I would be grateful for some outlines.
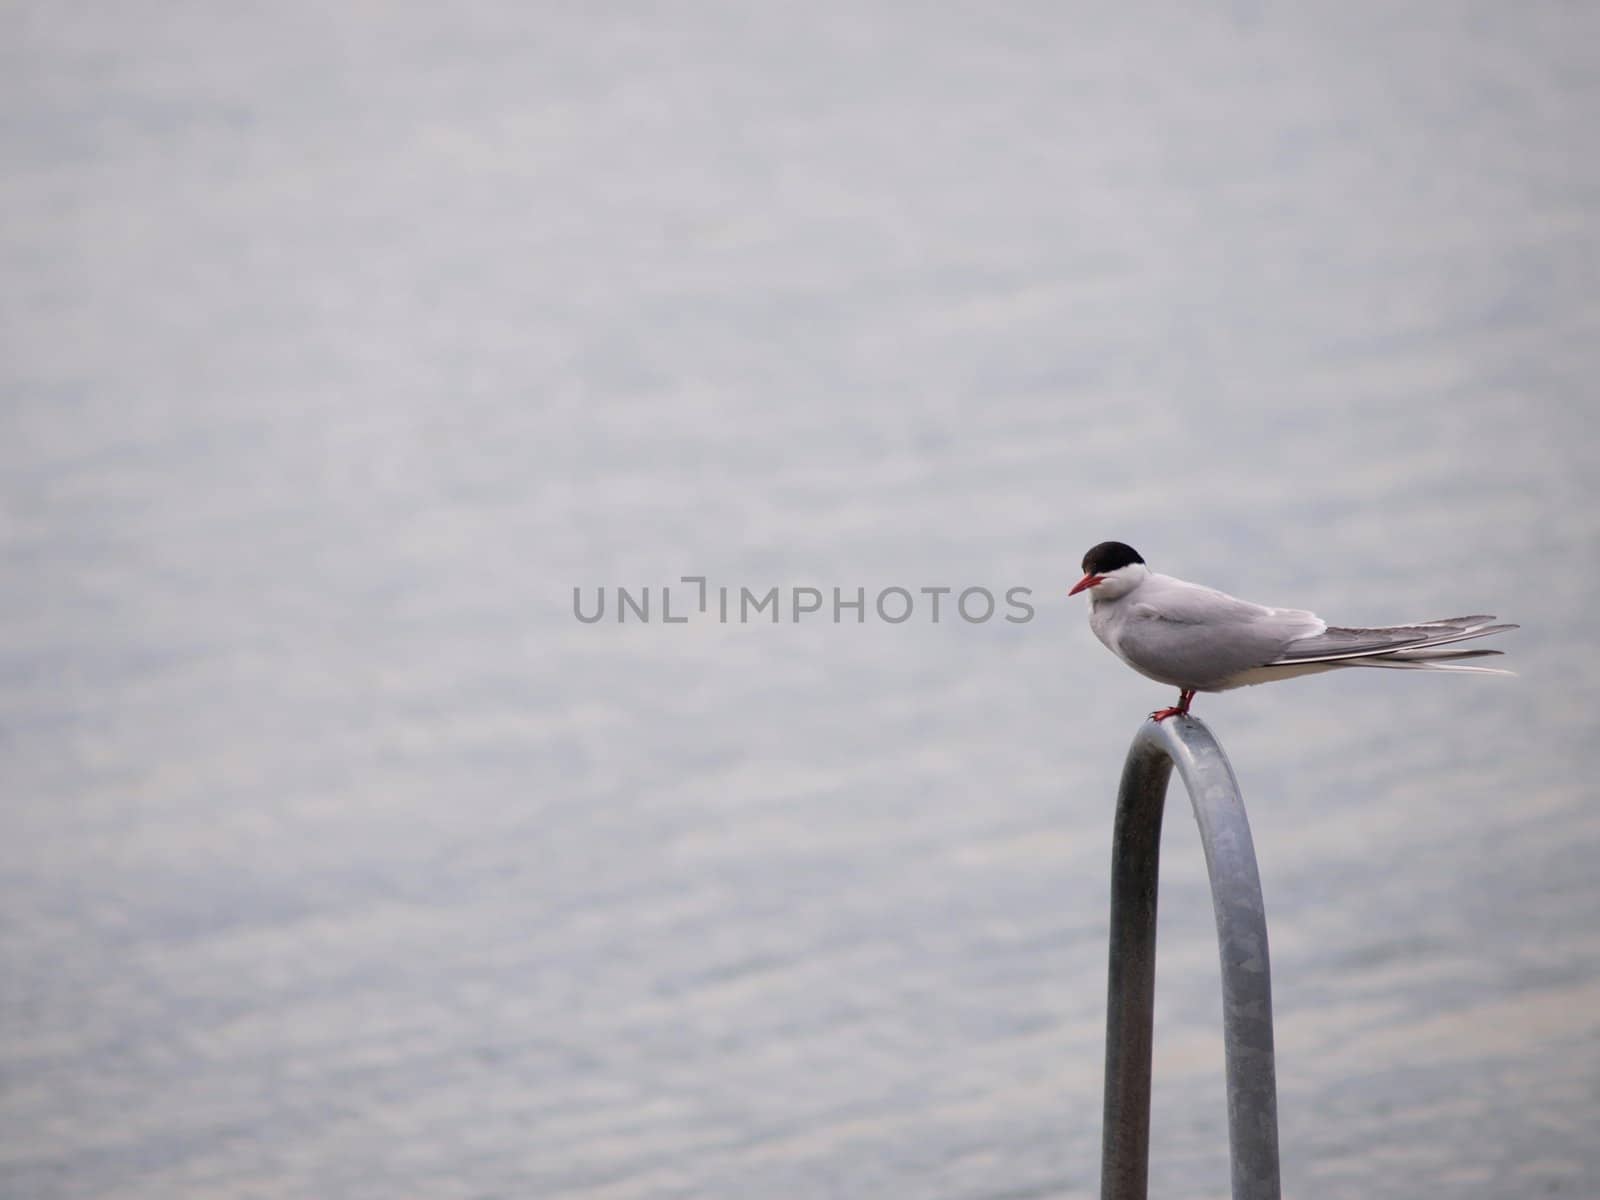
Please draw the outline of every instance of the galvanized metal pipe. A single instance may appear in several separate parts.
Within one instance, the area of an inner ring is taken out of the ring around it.
[[[1166,789],[1175,764],[1190,794],[1208,867],[1221,959],[1229,1130],[1234,1200],[1279,1200],[1280,1188],[1269,958],[1264,906],[1248,819],[1231,766],[1209,729],[1194,717],[1176,716],[1160,722],[1145,721],[1132,742],[1122,776],[1114,831],[1101,1196],[1105,1200],[1144,1200],[1147,1194],[1156,929],[1160,839]]]

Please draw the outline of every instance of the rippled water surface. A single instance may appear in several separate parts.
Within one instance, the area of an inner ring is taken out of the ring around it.
[[[1514,680],[1355,671],[1200,700],[1250,803],[1273,934],[1285,1188],[1297,1197],[1592,1196],[1600,1191],[1600,806],[1592,775],[1599,586],[1600,20],[1583,4],[1013,6],[960,13],[910,6],[305,5],[9,5],[0,42],[0,338],[0,1196],[21,1198],[1086,1197],[1097,1189],[1108,851],[1115,779],[1141,715],[1172,698],[1108,656],[1064,593],[1088,544],[1115,536],[1170,572],[1355,624],[1491,610],[1513,621]],[[1177,802],[1165,835],[1152,1192],[1174,1198],[1227,1192],[1216,944],[1196,833]],[[929,587],[1030,588],[1032,621],[975,623],[924,608]],[[718,622],[717,588],[818,588],[822,615]],[[616,621],[615,587],[652,591],[651,620]],[[920,603],[901,625],[871,610],[895,586]],[[573,619],[573,588],[614,603],[600,624]],[[832,622],[831,589],[868,604]]]

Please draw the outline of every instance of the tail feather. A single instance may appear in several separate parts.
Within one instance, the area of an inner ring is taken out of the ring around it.
[[[1461,660],[1502,656],[1504,652],[1490,649],[1460,649],[1440,648],[1436,646],[1410,648],[1390,654],[1353,659],[1337,664],[1343,666],[1372,667],[1392,669],[1413,669],[1478,673],[1511,676],[1514,672],[1501,668],[1460,665]]]
[[[1337,665],[1349,667],[1365,667],[1474,673],[1513,677],[1516,673],[1508,669],[1466,665],[1428,660],[1385,658],[1367,658],[1347,661]]]

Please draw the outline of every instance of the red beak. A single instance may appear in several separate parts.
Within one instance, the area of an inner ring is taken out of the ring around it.
[[[1084,590],[1103,582],[1105,576],[1088,573],[1067,592],[1069,597],[1075,595]]]

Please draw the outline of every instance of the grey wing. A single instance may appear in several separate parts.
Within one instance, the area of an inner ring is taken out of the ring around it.
[[[1326,662],[1421,650],[1493,634],[1516,628],[1513,624],[1494,624],[1495,617],[1479,614],[1384,628],[1358,628],[1330,627],[1319,633],[1293,640],[1270,665]]]
[[[1313,614],[1300,610],[1268,608],[1194,585],[1158,588],[1132,606],[1118,634],[1118,649],[1129,663],[1146,675],[1180,687],[1216,688],[1237,674],[1275,661],[1292,642],[1324,630],[1325,624]]]

